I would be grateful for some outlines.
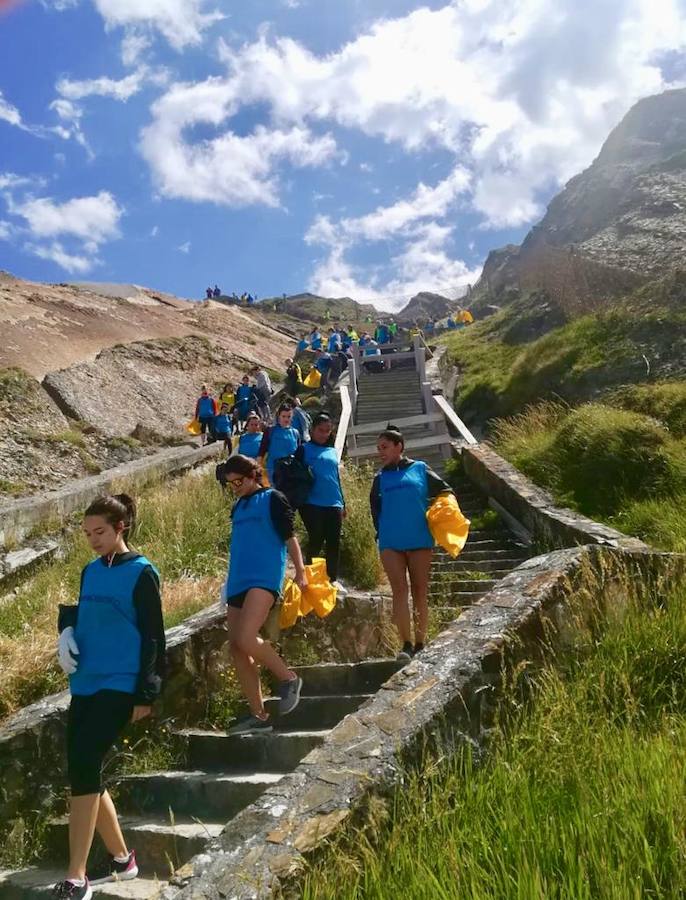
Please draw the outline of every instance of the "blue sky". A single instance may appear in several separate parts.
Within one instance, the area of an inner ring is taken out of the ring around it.
[[[0,266],[24,278],[49,281],[92,280],[142,283],[184,296],[201,296],[207,283],[264,296],[308,290],[398,308],[420,289],[454,296],[477,277],[488,250],[521,239],[565,181],[592,161],[608,133],[638,98],[682,83],[685,74],[686,0],[464,0],[418,3],[403,0],[32,0],[0,4],[0,189]]]

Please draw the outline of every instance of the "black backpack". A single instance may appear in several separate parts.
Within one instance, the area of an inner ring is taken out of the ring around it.
[[[278,460],[275,465],[273,483],[275,488],[284,494],[293,509],[298,509],[306,503],[312,486],[314,482],[314,474],[311,467],[305,463],[303,456],[299,449],[295,455],[291,455]]]

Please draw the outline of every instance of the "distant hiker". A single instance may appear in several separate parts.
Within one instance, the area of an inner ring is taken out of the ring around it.
[[[213,425],[215,437],[219,441],[223,441],[225,449],[229,455],[232,449],[232,443],[231,436],[233,423],[230,413],[230,407],[226,404],[222,404],[220,411],[215,418]]]
[[[299,354],[303,352],[308,349],[309,345],[306,334],[302,333],[300,339],[297,344],[296,349],[296,354]]]
[[[235,404],[235,388],[231,383],[227,383],[223,387],[218,399],[220,410],[222,405],[227,405],[231,411]]]
[[[299,432],[301,443],[309,442],[310,438],[310,433],[312,425],[312,421],[309,415],[303,407],[300,398],[294,397],[292,402],[293,414],[292,422],[293,426]]]
[[[300,436],[296,428],[292,426],[293,408],[288,404],[282,402],[277,411],[277,420],[275,426],[265,429],[259,451],[260,464],[264,464],[264,458],[267,457],[266,469],[270,483],[273,484],[275,466],[277,461],[293,454],[301,442]]]
[[[396,322],[392,319],[388,327],[389,331],[390,339],[391,342],[395,341],[398,331],[398,326]]]
[[[371,341],[371,337],[368,332],[364,332],[362,336],[359,338],[358,345],[361,348],[368,346]]]
[[[457,324],[451,313],[448,318],[447,321],[447,326],[448,330],[454,330],[457,326]]]
[[[287,394],[295,398],[302,387],[302,371],[300,365],[291,358],[287,358],[286,361],[285,389]]]
[[[103,784],[103,760],[128,724],[150,717],[152,705],[160,693],[165,664],[165,638],[158,572],[145,557],[129,548],[128,543],[135,524],[135,503],[129,496],[123,494],[97,498],[86,510],[82,528],[92,549],[99,556],[82,570],[78,605],[59,607],[58,660],[68,677],[71,700],[67,718],[67,766],[70,789],[69,842],[70,861],[65,880],[56,883],[51,896],[56,900],[89,900],[92,896],[91,885],[135,879],[139,872],[134,850],[129,850],[121,830],[113,800]],[[96,829],[109,855],[102,865],[87,873],[86,865]]]
[[[299,511],[308,535],[306,558],[308,563],[325,551],[327,571],[330,580],[340,593],[347,593],[338,580],[342,522],[345,515],[345,503],[340,478],[338,455],[334,446],[332,421],[326,413],[319,413],[314,418],[311,431],[311,440],[296,451],[313,471],[314,481],[308,495],[306,503]]]
[[[364,346],[363,358],[364,356],[363,366],[368,373],[377,373],[383,371],[384,367],[384,363],[381,358],[381,350],[375,340],[371,340]]]
[[[212,299],[213,297],[213,290],[211,287],[207,287],[206,290],[206,295],[207,299]]]
[[[254,459],[237,454],[223,464],[225,479],[237,498],[231,514],[232,525],[228,577],[223,592],[223,599],[227,606],[227,619],[230,647],[238,679],[251,714],[240,719],[227,731],[231,734],[270,733],[273,725],[265,708],[261,690],[259,665],[267,667],[278,681],[279,717],[286,716],[298,706],[303,681],[259,634],[273,606],[279,599],[285,575],[287,550],[295,567],[294,581],[302,589],[307,583],[301,550],[294,532],[295,515],[282,493],[262,486],[262,468]]]
[[[379,322],[375,331],[374,338],[379,345],[384,345],[390,342],[390,334],[389,327],[385,323]]]
[[[221,289],[215,284],[213,291],[213,298],[217,298],[221,296]]]
[[[254,299],[250,293],[248,293],[247,298],[248,305],[252,305],[254,303]]]
[[[342,345],[340,336],[338,332],[333,329],[329,329],[329,333],[327,345],[327,349],[329,353],[333,354],[337,352],[342,349]]]
[[[322,336],[319,330],[315,327],[312,331],[310,335],[310,346],[313,351],[317,351],[322,349]]]
[[[434,542],[425,516],[431,500],[444,493],[452,493],[450,486],[422,461],[414,461],[404,456],[404,438],[395,426],[389,425],[377,438],[377,450],[382,467],[374,479],[370,496],[371,513],[377,536],[382,565],[388,577],[392,589],[394,620],[403,646],[397,658],[408,660],[423,648],[426,637],[428,618],[428,587]],[[415,642],[411,641],[411,622],[408,604],[408,573],[411,587],[414,616]]]
[[[261,421],[257,413],[253,412],[248,414],[243,434],[239,438],[237,451],[242,455],[255,459],[258,459],[262,438]]]
[[[328,384],[328,378],[332,360],[331,354],[326,351],[321,350],[316,353],[314,366],[321,375],[321,383],[322,387],[326,388]]]
[[[263,420],[268,422],[271,416],[269,401],[274,392],[270,378],[266,371],[259,365],[253,366],[252,373],[256,382],[255,391],[258,403],[258,410]]]
[[[250,412],[253,411],[257,404],[257,400],[254,388],[250,384],[248,375],[243,375],[241,384],[236,391],[236,410],[240,428],[241,428],[247,419]]]
[[[217,402],[206,385],[202,385],[201,394],[196,402],[195,413],[195,418],[199,421],[201,429],[201,447],[207,443],[207,438],[212,434],[214,421],[215,417],[218,412]]]

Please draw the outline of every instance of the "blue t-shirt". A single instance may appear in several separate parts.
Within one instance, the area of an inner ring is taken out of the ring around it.
[[[277,424],[270,430],[267,452],[267,469],[270,482],[273,482],[274,469],[277,461],[293,454],[300,444],[300,437],[298,431],[292,426],[285,428]]]
[[[311,349],[314,351],[321,349],[322,345],[322,335],[318,332],[316,332],[311,335],[310,342]]]
[[[311,467],[314,475],[314,481],[309,493],[306,503],[315,506],[344,508],[343,495],[340,480],[338,455],[335,448],[310,441],[302,449],[304,462]]]
[[[74,637],[79,650],[78,668],[75,674],[68,676],[72,695],[91,695],[105,688],[134,694],[140,667],[141,640],[134,603],[134,591],[142,572],[151,565],[143,555],[109,567],[101,557],[89,563],[83,571]]]
[[[307,349],[309,345],[307,340],[302,339],[298,342],[296,350],[298,352],[296,353],[300,353]]]
[[[214,429],[217,434],[224,435],[231,433],[231,419],[229,415],[225,413],[219,413],[214,420]]]
[[[425,516],[429,505],[426,465],[423,461],[414,461],[408,467],[389,470],[381,470],[379,485],[381,504],[378,533],[379,549],[409,550],[427,548],[433,548],[434,542]]]
[[[198,414],[200,418],[207,418],[215,416],[215,410],[214,399],[209,396],[201,396],[198,401]]]
[[[267,489],[239,499],[233,507],[229,567],[226,596],[231,597],[253,588],[260,588],[280,592],[285,574],[287,550],[285,541],[281,538],[274,527],[271,515],[271,501],[272,489]]]
[[[236,392],[236,403],[240,408],[240,412],[246,412],[249,407],[253,392],[251,385],[240,385]]]
[[[240,436],[238,447],[238,452],[243,455],[253,458],[257,458],[259,455],[259,450],[263,435],[260,431],[255,433],[245,433]]]

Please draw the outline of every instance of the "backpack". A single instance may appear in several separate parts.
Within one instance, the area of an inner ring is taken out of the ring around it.
[[[296,451],[296,454],[278,460],[275,465],[273,483],[274,487],[285,495],[289,503],[293,509],[298,509],[306,503],[312,486],[314,482],[314,474],[311,467],[305,463],[302,453]]]

